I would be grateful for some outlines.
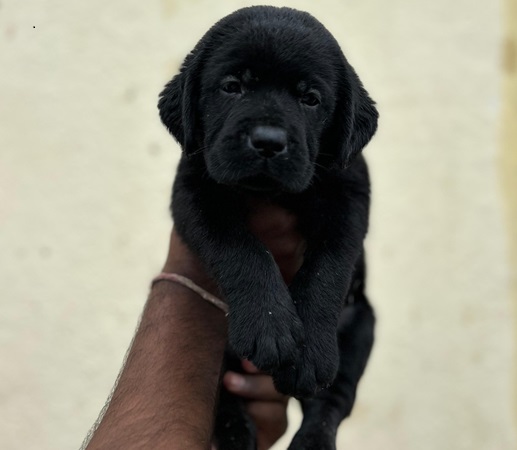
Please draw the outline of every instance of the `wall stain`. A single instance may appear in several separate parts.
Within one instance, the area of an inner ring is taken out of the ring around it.
[[[160,145],[155,142],[151,142],[148,146],[148,154],[153,157],[156,157],[160,155],[162,150],[160,146]]]
[[[17,34],[17,28],[14,24],[11,24],[7,25],[4,31],[4,35],[7,41],[9,41],[14,40]]]
[[[133,103],[136,99],[138,94],[138,90],[135,86],[130,86],[125,89],[125,90],[123,94],[123,100],[127,103]]]
[[[162,10],[163,15],[165,18],[169,18],[173,15],[177,8],[178,0],[161,0]]]
[[[510,37],[506,37],[503,44],[503,71],[510,75],[514,72],[516,67],[517,61],[517,49],[515,40]]]
[[[53,252],[52,248],[48,246],[41,246],[38,252],[41,258],[44,259],[48,259],[52,256]]]

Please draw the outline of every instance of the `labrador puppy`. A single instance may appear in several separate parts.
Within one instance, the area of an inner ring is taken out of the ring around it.
[[[184,149],[173,188],[172,213],[177,231],[215,279],[229,308],[229,348],[226,358],[227,367],[237,369],[239,358],[249,358],[258,368],[272,374],[277,390],[302,400],[304,419],[290,449],[334,449],[337,425],[351,412],[359,379],[363,373],[373,342],[374,315],[364,292],[365,269],[363,243],[368,226],[370,188],[367,167],[360,153],[376,132],[378,113],[372,101],[332,35],[310,14],[287,8],[260,6],[241,9],[217,22],[202,38],[160,95],[159,109],[162,122]],[[258,198],[267,199],[295,213],[306,244],[304,262],[291,284],[287,287],[270,253],[246,226],[250,202]],[[246,415],[241,400],[222,389],[214,434],[220,450],[256,448],[253,425]]]

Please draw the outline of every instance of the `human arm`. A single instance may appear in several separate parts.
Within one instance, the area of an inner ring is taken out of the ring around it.
[[[115,449],[166,449],[196,450],[209,448],[218,385],[224,348],[226,343],[226,320],[223,313],[204,301],[195,293],[176,283],[157,282],[151,291],[125,364],[108,407],[87,447],[88,450]],[[171,236],[170,253],[163,272],[178,272],[192,279],[209,291],[216,292],[215,287],[197,261],[186,248],[174,231]]]
[[[144,309],[140,323],[109,405],[87,445],[87,450],[120,449],[207,449],[212,435],[215,402],[219,383],[223,353],[226,342],[226,320],[223,313],[183,286],[163,281],[155,284]],[[250,219],[250,229],[260,237],[273,254],[286,282],[290,281],[300,266],[303,242],[295,229],[295,218],[280,208],[265,204],[256,204]],[[248,412],[257,424],[259,450],[269,448],[283,433],[286,424],[285,409],[286,399],[275,391],[270,377],[245,366],[251,374],[245,376],[246,383],[240,388],[228,384],[229,373],[223,380],[230,392],[250,398]],[[168,259],[162,271],[185,275],[210,292],[217,293],[216,287],[207,275],[198,260],[182,242],[174,230],[171,237]]]

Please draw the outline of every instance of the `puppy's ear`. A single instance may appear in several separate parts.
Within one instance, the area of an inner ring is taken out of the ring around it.
[[[173,136],[179,142],[187,156],[196,150],[197,131],[196,124],[198,96],[197,82],[193,74],[199,73],[198,70],[197,58],[190,54],[183,64],[179,74],[177,75],[168,83],[160,94],[158,105],[160,115],[162,122]]]
[[[369,96],[352,67],[347,62],[343,79],[338,90],[338,99],[327,145],[334,147],[335,161],[342,167],[347,167],[368,143],[377,130],[378,112],[375,107],[375,103]]]
[[[355,73],[353,73],[354,78],[356,79],[352,91],[352,127],[345,150],[346,155],[345,165],[348,165],[369,142],[372,138],[377,130],[378,112],[375,106],[375,102],[369,97],[368,93],[364,88],[361,82]]]

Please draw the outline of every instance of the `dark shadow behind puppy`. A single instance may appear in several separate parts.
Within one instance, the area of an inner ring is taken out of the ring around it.
[[[290,449],[334,449],[337,426],[352,410],[357,385],[369,356],[373,340],[374,316],[364,292],[365,269],[363,243],[368,228],[369,182],[366,164],[360,153],[376,131],[378,115],[374,105],[331,34],[311,15],[287,8],[253,7],[239,10],[215,24],[188,55],[180,71],[164,89],[158,104],[162,121],[184,149],[173,190],[172,213],[177,230],[192,250],[196,252],[218,283],[230,310],[228,366],[237,369],[239,358],[249,358],[258,368],[272,373],[277,390],[303,399],[304,421]],[[255,197],[267,198],[295,213],[307,245],[303,264],[290,286],[286,286],[271,255],[247,227],[248,203]],[[255,448],[254,429],[238,398],[222,390],[215,434],[221,450]]]

